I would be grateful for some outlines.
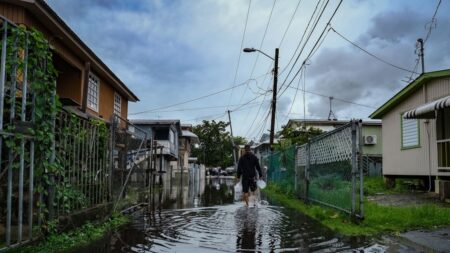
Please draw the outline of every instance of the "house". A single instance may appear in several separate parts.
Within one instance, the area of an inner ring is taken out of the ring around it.
[[[383,173],[386,178],[394,182],[396,177],[411,177],[422,178],[427,184],[429,179],[432,187],[436,183],[430,179],[439,179],[446,180],[450,179],[450,69],[423,73],[396,94],[369,116],[373,119],[382,119],[383,125],[382,134],[383,144]]]
[[[182,124],[181,126],[182,134],[179,139],[179,169],[182,170],[186,171],[189,167],[189,163],[192,163],[192,161],[196,161],[198,160],[191,157],[191,153],[192,145],[199,144],[199,139],[197,135],[192,132],[192,125],[190,124]]]
[[[57,85],[57,93],[64,107],[73,111],[80,116],[100,118],[109,121],[114,113],[126,120],[128,112],[128,101],[135,102],[140,101],[137,97],[105,64],[70,28],[43,0],[4,0],[0,2],[0,15],[16,25],[23,25],[29,28],[34,28],[44,34],[53,50],[53,64],[58,72]]]
[[[265,161],[265,158],[269,156],[271,151],[270,144],[270,138],[269,134],[264,133],[261,137],[258,143],[254,143],[252,147],[253,152],[255,155],[259,160],[262,165],[267,165]],[[277,135],[275,139],[274,137],[274,144],[278,144],[279,140]]]
[[[161,120],[141,119],[129,120],[134,125],[145,131],[155,142],[154,148],[156,153],[155,163],[153,165],[153,169],[158,172],[162,172],[169,176],[176,170],[178,170],[179,164],[179,140],[182,135],[181,125],[179,120]]]

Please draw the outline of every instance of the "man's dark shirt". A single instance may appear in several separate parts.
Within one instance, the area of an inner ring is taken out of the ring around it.
[[[258,159],[256,156],[251,153],[246,153],[239,159],[237,172],[237,176],[239,179],[241,175],[245,178],[255,178],[256,176],[256,171],[254,170],[258,170],[259,176],[262,176],[262,174]]]

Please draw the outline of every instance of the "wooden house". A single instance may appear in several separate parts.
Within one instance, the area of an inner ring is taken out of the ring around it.
[[[53,64],[58,72],[57,85],[57,94],[65,107],[70,108],[80,116],[101,118],[107,121],[109,121],[114,113],[126,119],[128,112],[128,101],[137,102],[139,99],[72,30],[43,0],[0,0],[0,14],[5,19],[17,25],[23,25],[30,28],[34,28],[44,34],[53,50]]]
[[[406,86],[369,116],[374,119],[382,119],[383,161],[383,175],[393,181],[399,177],[407,177],[422,178],[427,183],[435,184],[439,185],[438,181],[447,181],[447,189],[450,189],[450,76],[450,70],[443,70],[424,73]],[[436,187],[437,192],[440,187]]]

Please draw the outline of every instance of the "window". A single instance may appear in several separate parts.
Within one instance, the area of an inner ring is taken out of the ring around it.
[[[120,116],[121,114],[121,96],[119,94],[115,93],[114,98],[114,112],[115,114]]]
[[[419,120],[417,119],[404,119],[402,114],[401,117],[401,132],[402,149],[406,149],[419,147],[420,144],[419,139]]]
[[[93,73],[89,73],[88,89],[87,102],[87,106],[91,109],[97,112],[98,112],[99,91],[99,87],[100,83],[99,78],[94,75]]]

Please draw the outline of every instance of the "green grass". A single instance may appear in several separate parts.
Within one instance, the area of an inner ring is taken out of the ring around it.
[[[279,192],[276,187],[270,185],[264,190],[268,195],[282,205],[299,211],[307,215],[333,230],[344,235],[375,235],[388,232],[394,234],[409,230],[422,228],[427,229],[432,229],[450,225],[450,209],[433,204],[427,204],[414,207],[391,207],[378,205],[369,201],[365,201],[365,219],[357,224],[351,221],[349,215],[330,208],[317,205],[306,205],[302,201]]]
[[[25,253],[67,252],[86,245],[92,242],[100,239],[109,231],[114,230],[129,222],[129,218],[122,215],[112,215],[114,216],[102,223],[88,223],[81,227],[66,233],[56,234],[51,235],[44,240],[35,245],[28,245],[12,249],[7,252],[14,253],[18,252]]]
[[[410,189],[408,185],[419,185],[420,183],[418,180],[414,179],[398,179],[396,180],[396,184],[394,188],[388,188],[385,183],[383,177],[365,177],[364,180],[364,193],[367,195],[373,195],[381,193],[384,194],[392,194],[409,192],[413,191]]]

